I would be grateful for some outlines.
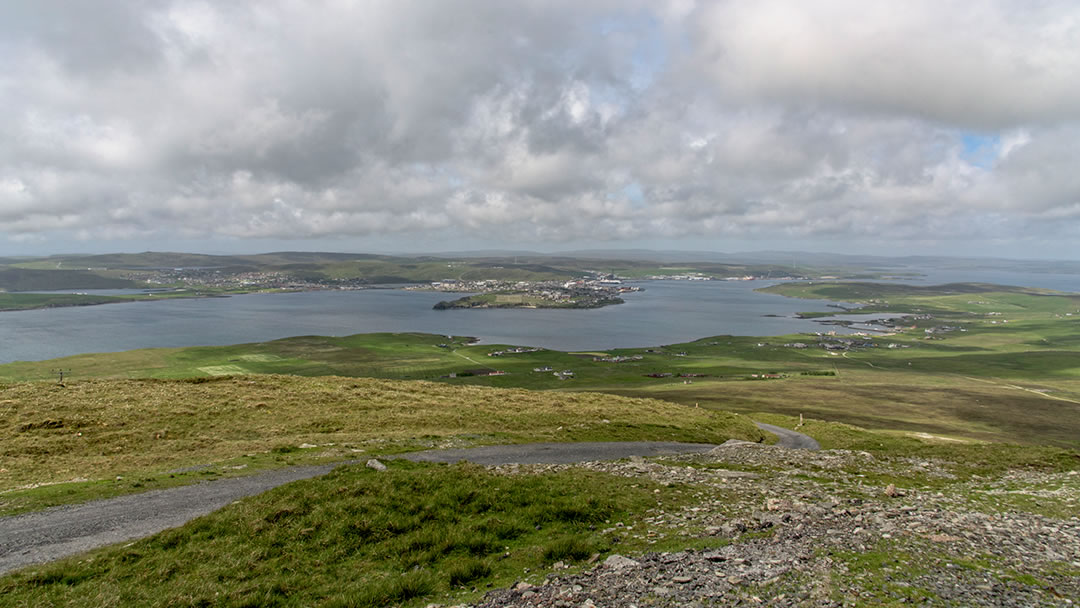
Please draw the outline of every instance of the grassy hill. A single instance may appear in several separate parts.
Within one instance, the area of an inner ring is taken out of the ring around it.
[[[478,601],[486,591],[522,582],[499,607],[524,605],[537,592],[581,604],[595,592],[622,598],[632,594],[640,606],[676,592],[680,604],[717,598],[732,604],[798,605],[895,606],[911,604],[943,606],[962,605],[1068,605],[1061,600],[1079,591],[1080,565],[1065,556],[1078,547],[1074,514],[1080,495],[1077,454],[1053,449],[1018,449],[990,444],[957,446],[898,440],[841,425],[811,422],[808,429],[834,447],[875,446],[875,452],[844,450],[797,454],[755,445],[724,447],[713,454],[604,464],[484,468],[470,465],[422,465],[392,460],[386,472],[355,465],[239,501],[175,530],[0,577],[0,598],[14,606],[254,606],[413,607]],[[638,560],[617,568],[603,563],[614,552]],[[637,569],[645,563],[662,562],[658,574]]]
[[[36,289],[67,289],[121,286],[120,281],[144,280],[158,273],[181,270],[215,272],[220,275],[259,272],[285,273],[297,279],[316,281],[362,280],[371,283],[398,283],[438,281],[442,279],[524,281],[564,280],[585,276],[592,272],[612,272],[629,278],[692,273],[716,277],[737,277],[749,274],[764,276],[785,276],[793,273],[789,267],[770,264],[724,264],[700,262],[669,264],[638,260],[616,260],[537,255],[511,256],[434,257],[312,252],[279,252],[250,255],[212,255],[165,252],[145,252],[133,254],[67,255],[38,258],[23,258],[0,261],[0,288],[4,288],[4,272],[11,273],[10,284],[28,284],[32,277]]]
[[[746,417],[654,400],[625,398],[591,393],[547,393],[387,380],[332,377],[257,376],[188,381],[134,380],[97,380],[70,382],[63,387],[42,381],[0,385],[0,512],[197,481],[204,473],[177,476],[178,469],[213,466],[214,474],[245,474],[260,468],[356,458],[358,454],[391,452],[436,446],[535,441],[632,440],[649,439],[717,443],[733,437],[757,441],[765,437]]]

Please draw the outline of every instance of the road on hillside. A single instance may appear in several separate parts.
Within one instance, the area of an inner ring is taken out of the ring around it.
[[[197,517],[207,514],[243,497],[255,495],[289,482],[327,474],[335,465],[288,468],[250,476],[218,480],[53,508],[21,515],[0,518],[0,574],[31,564],[46,562],[111,544],[143,538],[173,527],[180,526]]]
[[[812,438],[802,433],[774,425],[757,422],[754,422],[759,429],[775,434],[779,440],[777,445],[788,448],[795,449],[820,450],[820,444]]]
[[[323,475],[344,463],[283,469],[245,477],[225,479],[60,507],[16,516],[0,517],[0,575],[25,566],[47,562],[111,544],[139,539],[183,524],[242,498],[258,494],[286,483]],[[593,443],[543,443],[447,450],[432,450],[395,456],[421,462],[454,462],[465,460],[485,465],[504,464],[567,463],[684,453],[704,453],[717,446],[709,444],[662,442],[597,442]],[[816,449],[817,443],[804,435],[769,425],[758,425],[762,428],[781,437],[780,444],[801,443],[797,447]]]

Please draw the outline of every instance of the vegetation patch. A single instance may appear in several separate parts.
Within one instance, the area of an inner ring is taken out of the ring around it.
[[[129,545],[18,572],[0,580],[0,593],[9,605],[99,606],[116,604],[150,606],[197,605],[234,606],[359,606],[422,605],[433,595],[475,596],[474,590],[510,584],[528,570],[537,570],[556,561],[574,564],[611,550],[617,537],[596,531],[607,522],[616,520],[639,525],[644,514],[658,504],[653,483],[576,470],[544,475],[497,475],[471,465],[420,465],[394,460],[383,473],[360,467],[342,467],[321,478],[294,483],[240,502],[184,526]]]

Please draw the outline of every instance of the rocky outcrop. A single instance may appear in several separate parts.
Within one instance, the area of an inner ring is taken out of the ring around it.
[[[614,527],[597,532],[650,544],[675,538],[714,548],[611,556],[573,575],[555,570],[523,591],[513,588],[490,592],[476,608],[523,606],[628,608],[634,606],[871,606],[908,603],[931,606],[1073,606],[1080,598],[1080,484],[1079,474],[1013,471],[996,478],[957,479],[950,463],[908,458],[883,459],[864,452],[836,451],[806,452],[740,442],[726,444],[707,454],[576,465],[615,475],[644,478],[694,489],[694,500],[682,508],[650,512],[645,528]],[[495,466],[505,474],[531,474],[575,465]]]

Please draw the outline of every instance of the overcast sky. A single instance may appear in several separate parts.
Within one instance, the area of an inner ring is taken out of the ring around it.
[[[888,0],[743,1],[521,0],[261,1],[257,2],[12,0],[0,3],[0,254],[161,250],[252,252],[287,249],[406,252],[501,248],[539,250],[640,247],[726,251],[793,249],[843,252],[1080,258],[1080,2],[1066,1]]]

